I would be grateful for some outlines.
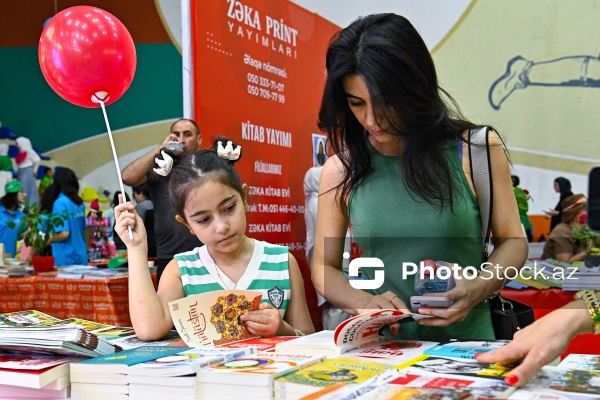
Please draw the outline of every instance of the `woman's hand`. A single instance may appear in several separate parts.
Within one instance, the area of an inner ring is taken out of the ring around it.
[[[290,335],[290,332],[283,332],[284,328],[287,324],[284,323],[279,311],[267,303],[261,303],[259,310],[248,312],[240,316],[240,320],[244,322],[249,332],[262,337],[269,337],[277,335]]]
[[[127,202],[125,203],[121,203],[114,208],[115,216],[115,221],[114,232],[118,234],[121,239],[129,249],[140,246],[147,246],[146,231],[142,221],[138,214],[135,212],[135,208],[131,202]],[[131,228],[133,239],[130,238],[129,233],[129,228]],[[118,195],[121,202],[122,200],[122,195]]]
[[[363,313],[379,309],[394,309],[399,310],[406,313],[411,313],[411,312],[406,305],[393,291],[388,291],[380,295],[376,295],[372,296],[369,302],[364,306],[359,309],[360,313]],[[396,323],[391,325],[390,326],[390,331],[392,335],[397,335],[402,324]]]
[[[447,326],[459,321],[463,321],[474,307],[487,298],[489,294],[489,290],[485,284],[487,281],[483,280],[479,277],[472,279],[465,278],[461,273],[459,276],[455,276],[456,286],[450,291],[439,293],[432,293],[432,295],[439,296],[444,296],[453,302],[449,308],[440,308],[422,307],[418,309],[419,314],[432,315],[436,318],[428,318],[419,320],[418,323],[424,326]]]
[[[516,333],[512,342],[494,351],[476,355],[477,361],[484,363],[513,364],[523,359],[522,363],[511,372],[505,379],[507,383],[517,386],[522,386],[533,377],[536,372],[562,354],[568,346],[570,341],[576,334],[591,331],[591,319],[585,306],[581,300],[577,306],[575,301],[560,309],[554,311]]]

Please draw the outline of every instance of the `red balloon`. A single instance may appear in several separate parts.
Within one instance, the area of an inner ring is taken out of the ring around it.
[[[53,16],[43,30],[40,40],[38,55],[43,76],[55,92],[64,99],[78,106],[90,108],[100,107],[99,103],[93,101],[94,98],[103,100],[105,105],[109,105],[121,97],[129,87],[134,77],[136,66],[136,53],[134,43],[127,29],[115,16],[99,8],[88,6],[75,6],[64,10]]]

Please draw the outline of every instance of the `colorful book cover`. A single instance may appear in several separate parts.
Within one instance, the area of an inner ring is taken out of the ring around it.
[[[251,357],[243,357],[233,361],[213,366],[197,373],[197,379],[199,383],[210,384],[229,384],[247,386],[270,386],[275,378],[282,375],[311,365],[322,360],[324,356],[313,356],[297,354],[288,354],[269,352],[263,352]]]
[[[227,343],[217,347],[224,348],[242,348],[251,346],[256,348],[258,352],[274,351],[276,346],[280,343],[289,342],[287,341],[293,340],[299,338],[295,336],[274,336],[270,337],[257,337],[246,339],[239,341]]]
[[[0,314],[0,328],[6,328],[23,327],[45,325],[50,325],[61,321],[61,320],[44,313],[34,310],[26,310],[24,311],[12,312]]]
[[[425,318],[430,318],[431,316],[412,313],[405,313],[399,310],[391,309],[382,309],[365,313],[349,318],[338,325],[334,334],[334,341],[337,346],[344,346],[349,345],[353,348],[357,348],[376,341],[380,340],[382,328],[394,323],[399,322],[406,323]]]
[[[447,342],[434,346],[423,351],[423,354],[440,357],[462,358],[465,359],[475,360],[475,354],[488,352],[497,349],[511,342],[507,340],[481,341],[470,341],[452,340]]]
[[[393,360],[396,364],[410,360],[427,350],[438,344],[437,342],[410,340],[388,340],[386,341],[381,341],[356,349],[350,351],[345,354],[346,356],[379,359],[384,359]]]
[[[590,370],[600,371],[600,355],[582,354],[570,354],[560,362],[557,367],[561,369]]]
[[[502,380],[507,376],[514,367],[510,365],[504,365],[481,363],[474,360],[459,358],[450,358],[436,357],[424,354],[396,367],[402,369],[407,373],[411,373],[419,375],[438,374],[442,374],[459,375],[467,377],[471,377],[488,378],[498,380]]]
[[[107,373],[127,373],[130,366],[159,358],[176,354],[191,349],[187,347],[156,346],[143,346],[111,354],[80,361],[72,364],[71,371],[79,373],[92,373],[96,374]]]
[[[123,336],[106,341],[113,345],[121,347],[123,349],[131,349],[143,346],[156,346],[158,347],[163,346],[188,347],[176,331],[171,331],[161,339],[149,342],[139,339],[135,333],[132,335],[126,335],[124,330]]]
[[[516,400],[537,398],[538,399],[600,399],[600,371],[594,371],[567,369],[563,369],[559,367],[545,366],[538,374],[523,387],[515,392],[510,398]]]
[[[41,388],[60,378],[60,377],[69,375],[69,361],[65,361],[61,363],[39,369],[0,369],[0,384],[8,384],[32,388]]]
[[[430,375],[423,375],[408,373],[404,371],[395,369],[389,369],[359,385],[350,385],[338,389],[330,395],[326,395],[317,398],[324,400],[332,398],[339,399],[409,399],[462,399],[506,398],[517,389],[510,386],[503,381],[499,381],[482,378],[456,376],[440,374]],[[410,391],[407,392],[403,389],[420,389],[416,392]]]
[[[128,372],[131,375],[154,376],[178,376],[194,374],[204,368],[214,365],[232,361],[242,357],[247,357],[257,354],[256,347],[245,347],[240,349],[206,348],[197,348],[191,349],[172,355],[158,358],[135,365],[130,368]]]
[[[0,354],[0,369],[5,370],[39,370],[70,362],[82,360],[81,358],[60,356],[29,354]]]
[[[254,337],[239,320],[240,315],[249,311],[258,310],[262,297],[262,293],[257,291],[227,290],[221,290],[189,296],[169,303],[169,308],[176,330],[189,347],[209,347]]]
[[[368,361],[339,357],[341,358],[330,358],[302,369],[284,375],[276,379],[276,387],[281,391],[289,390],[292,392],[303,391],[303,388],[291,384],[305,385],[307,390],[311,391],[310,387],[316,388],[333,385],[337,383],[354,384],[362,383],[373,377],[378,375],[391,368],[390,366]]]

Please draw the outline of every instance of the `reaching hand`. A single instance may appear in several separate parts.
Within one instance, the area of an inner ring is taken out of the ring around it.
[[[267,303],[261,303],[259,310],[251,311],[240,316],[240,320],[244,322],[249,332],[262,337],[269,337],[284,333],[279,331],[285,325],[279,311]]]
[[[512,342],[494,351],[476,355],[477,361],[485,363],[512,364],[524,359],[520,365],[511,371],[510,375],[505,378],[506,383],[517,386],[522,386],[534,376],[542,367],[561,355],[567,348],[571,339],[577,334],[587,330],[591,331],[591,320],[588,312],[583,304],[572,308],[568,305],[563,308],[554,311],[516,333]]]

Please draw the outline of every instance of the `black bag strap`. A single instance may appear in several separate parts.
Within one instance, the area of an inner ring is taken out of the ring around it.
[[[486,257],[488,254],[488,246],[490,238],[491,226],[491,221],[493,209],[493,192],[491,163],[489,149],[489,127],[486,126],[476,130],[470,130],[468,136],[470,168],[479,208],[482,226],[482,235]]]

